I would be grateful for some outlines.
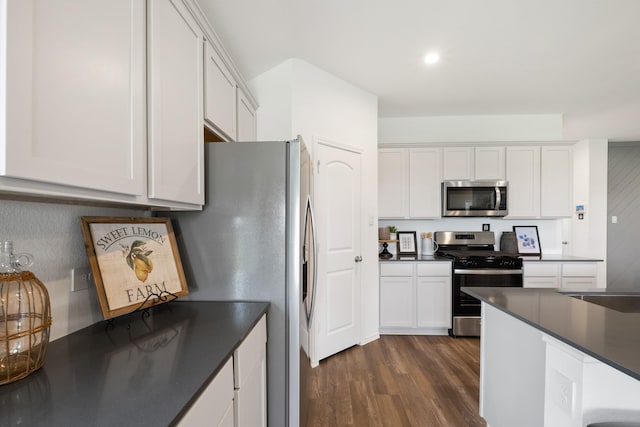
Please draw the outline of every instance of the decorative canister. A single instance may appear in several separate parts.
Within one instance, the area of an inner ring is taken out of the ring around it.
[[[379,227],[378,230],[378,239],[381,240],[390,240],[390,232],[389,227]]]
[[[514,253],[518,253],[517,242],[515,232],[503,232],[500,239],[500,251],[505,252]]]
[[[32,265],[32,257],[28,254],[14,254],[12,241],[0,241],[0,385],[7,384],[23,378],[40,368],[43,364],[45,353],[48,345],[51,321],[49,296],[46,287],[32,272],[21,270]]]

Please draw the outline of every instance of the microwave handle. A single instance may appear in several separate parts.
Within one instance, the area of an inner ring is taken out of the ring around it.
[[[501,201],[501,194],[500,187],[496,186],[495,189],[496,197],[496,201],[495,210],[499,210],[500,209]]]

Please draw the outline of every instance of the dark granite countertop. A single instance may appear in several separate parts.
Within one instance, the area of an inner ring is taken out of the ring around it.
[[[533,256],[521,255],[520,257],[525,261],[555,262],[602,262],[603,259],[592,258],[558,254],[543,254],[539,256]]]
[[[100,322],[50,343],[43,368],[24,379],[0,387],[0,425],[57,426],[165,426],[175,424],[217,373],[268,308],[267,302],[202,302],[177,301],[152,308],[145,319],[138,313],[114,319],[113,326]]]
[[[540,256],[530,256],[520,255],[523,261],[552,262],[602,262],[602,259],[556,254],[544,254]],[[392,258],[386,259],[379,258],[380,262],[426,261],[452,261],[448,258],[439,256],[423,256],[421,255],[412,257],[408,256],[398,257],[394,254]]]
[[[581,300],[548,288],[498,288],[464,287],[462,290],[486,303],[503,311],[553,337],[640,381],[640,313],[625,313]],[[607,292],[597,292],[597,294],[607,294]],[[621,294],[616,291],[609,294]]]
[[[415,256],[407,256],[397,257],[395,254],[392,258],[386,259],[379,258],[379,262],[395,262],[414,261],[412,262],[419,261],[423,261],[427,262],[432,261],[451,261],[450,258],[435,256],[421,256],[423,255]]]

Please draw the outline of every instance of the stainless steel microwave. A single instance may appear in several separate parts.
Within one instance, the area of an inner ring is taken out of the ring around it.
[[[502,217],[508,215],[507,185],[507,181],[495,181],[477,180],[475,181],[463,180],[457,181],[444,181],[442,184],[442,217]]]

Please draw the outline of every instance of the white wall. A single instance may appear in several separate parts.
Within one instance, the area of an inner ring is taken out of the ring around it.
[[[29,269],[45,284],[50,295],[52,312],[51,340],[56,339],[82,328],[102,320],[102,316],[94,286],[77,292],[70,292],[70,269],[80,267],[90,267],[81,231],[80,216],[149,216],[147,212],[122,208],[118,209],[110,208],[4,200],[0,200],[0,239],[14,241],[14,251],[30,253],[34,256],[34,265]]]
[[[564,117],[564,128],[563,132],[565,138],[577,139],[601,138],[616,141],[635,141],[640,140],[640,101],[635,102],[637,103],[616,106],[615,108],[609,108],[587,114],[566,114]]]
[[[562,244],[562,221],[557,219],[525,220],[520,219],[478,218],[444,218],[429,220],[396,220],[386,219],[379,222],[380,227],[395,225],[399,231],[416,231],[419,255],[421,254],[421,242],[420,235],[424,232],[447,231],[482,231],[482,224],[490,224],[490,230],[494,232],[496,241],[496,249],[500,249],[500,238],[503,231],[513,231],[513,225],[537,225],[539,234],[540,242],[543,253],[550,254],[561,254],[563,249]],[[395,248],[390,245],[388,250],[395,254]],[[382,245],[378,249],[382,251]]]
[[[571,222],[571,229],[570,250],[572,255],[591,257],[606,260],[607,250],[607,195],[608,141],[595,139],[579,141],[574,147],[574,197],[575,205],[581,204],[585,206],[584,220],[578,220],[575,214]],[[606,287],[606,262],[599,263],[598,280],[599,286]]]
[[[536,115],[488,115],[409,117],[379,118],[379,143],[462,142],[486,142],[537,141],[558,140],[563,138],[562,116],[558,114],[540,114]]]
[[[362,153],[362,210],[361,214],[362,226],[362,315],[361,344],[378,337],[378,313],[377,220],[377,114],[377,97],[306,62],[298,59],[290,59],[248,82],[260,106],[258,110],[258,140],[288,139],[300,134],[312,150],[318,140],[329,141],[356,149]]]

